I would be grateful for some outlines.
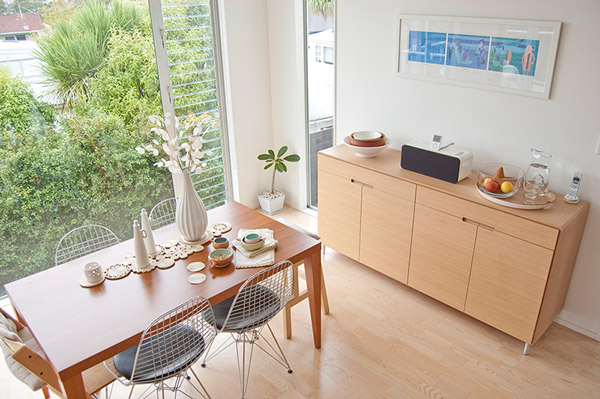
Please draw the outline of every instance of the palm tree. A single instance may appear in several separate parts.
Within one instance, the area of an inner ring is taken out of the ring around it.
[[[88,84],[89,79],[95,76],[104,61],[107,50],[107,42],[112,29],[131,30],[140,25],[142,17],[135,5],[122,3],[118,0],[110,1],[108,5],[101,0],[88,0],[73,15],[72,20],[60,20],[46,33],[41,36],[38,42],[40,48],[35,53],[36,57],[42,61],[41,69],[48,79],[54,85],[53,91],[63,103],[63,107],[71,107],[79,100],[87,100],[90,94]]]
[[[333,0],[308,0],[308,6],[314,13],[318,15],[322,15],[324,19],[328,19],[326,18],[333,15],[334,5]]]

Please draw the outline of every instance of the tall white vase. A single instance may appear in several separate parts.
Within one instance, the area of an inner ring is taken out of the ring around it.
[[[191,242],[200,241],[207,227],[208,223],[207,212],[201,199],[194,188],[189,171],[184,171],[182,175],[181,189],[179,198],[177,202],[176,211],[176,223],[179,231],[185,240]]]

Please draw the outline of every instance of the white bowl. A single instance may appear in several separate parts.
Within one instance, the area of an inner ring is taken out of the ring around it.
[[[386,137],[384,146],[370,147],[365,147],[355,146],[350,144],[350,135],[343,138],[343,143],[355,151],[356,154],[360,157],[375,157],[378,153],[382,151],[390,145],[390,139]]]
[[[351,134],[351,137],[358,140],[376,140],[382,138],[384,134],[378,131],[358,131]]]

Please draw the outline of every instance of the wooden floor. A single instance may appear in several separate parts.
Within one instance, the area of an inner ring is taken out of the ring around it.
[[[312,341],[308,304],[300,304],[293,309],[293,336],[291,340],[283,339],[281,316],[274,320],[272,325],[294,370],[292,375],[261,352],[255,352],[248,398],[485,398],[600,398],[600,343],[554,323],[526,357],[522,355],[523,343],[328,249],[324,259],[324,269],[332,314],[323,317],[323,347],[315,351]],[[239,398],[235,349],[231,348],[202,369],[198,364],[194,367],[213,398]],[[41,392],[32,393],[9,374],[4,363],[0,362],[0,399],[44,398]],[[316,219],[287,208],[281,216],[316,232]],[[112,398],[127,397],[126,390],[117,383]]]

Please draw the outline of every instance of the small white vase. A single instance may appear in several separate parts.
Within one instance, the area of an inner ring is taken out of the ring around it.
[[[176,223],[179,231],[185,240],[192,242],[200,241],[207,227],[208,223],[207,213],[204,204],[194,188],[189,171],[183,171],[182,176],[181,189],[179,199],[177,200],[176,213]]]
[[[141,228],[145,233],[144,242],[148,255],[152,256],[156,254],[157,252],[154,239],[150,221],[146,210],[142,208],[140,217],[141,219]]]
[[[133,236],[134,252],[136,265],[138,269],[143,269],[147,268],[150,264],[147,251],[145,245],[144,240],[145,232],[141,228],[139,223],[136,219],[133,223]]]

